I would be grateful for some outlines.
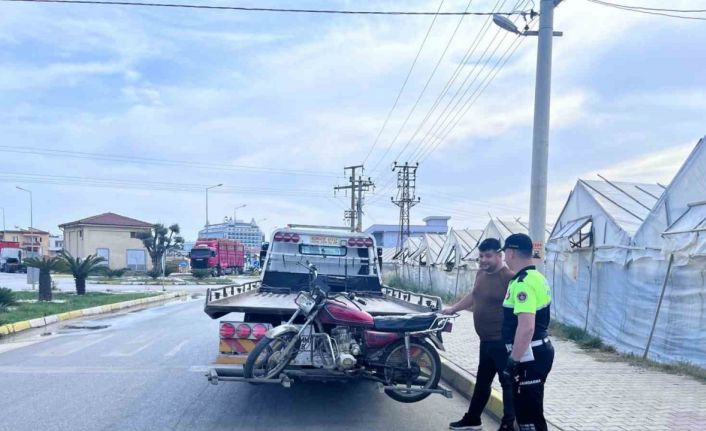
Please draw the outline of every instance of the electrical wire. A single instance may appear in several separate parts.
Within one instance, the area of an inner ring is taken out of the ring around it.
[[[211,185],[203,184],[166,182],[162,181],[146,181],[112,178],[101,178],[36,174],[28,174],[8,172],[0,172],[0,180],[8,182],[31,183],[54,185],[101,187],[124,189],[157,190],[184,192],[202,192]],[[211,189],[211,193],[221,193],[266,194],[282,196],[298,196],[325,197],[330,196],[326,190],[304,189],[289,189],[269,187],[255,187],[223,186]]]
[[[698,12],[706,12],[705,10],[675,10],[629,6],[598,0],[586,0],[588,2],[603,6],[631,12],[675,18],[681,19],[706,21],[706,17],[702,17],[679,15],[669,13],[661,12],[663,10],[683,13]]]
[[[374,142],[367,154],[362,164],[365,164],[375,148],[392,115],[393,112],[397,106],[401,96],[408,82],[414,68],[424,47],[438,16],[438,12],[440,12],[445,0],[441,0],[436,14],[430,24],[414,59],[409,69],[402,85],[391,108],[386,117],[381,128],[378,133]]]
[[[57,157],[126,162],[132,164],[140,164],[178,166],[219,171],[239,172],[240,171],[261,172],[274,174],[304,176],[329,177],[337,178],[341,175],[331,172],[322,172],[302,170],[294,170],[275,168],[245,166],[243,165],[233,165],[222,163],[205,163],[193,161],[169,159],[151,158],[113,154],[95,153],[56,149],[50,149],[34,147],[19,147],[4,145],[0,145],[0,152],[5,152],[36,155],[44,155]]]
[[[448,93],[454,83],[458,78],[463,67],[474,54],[482,39],[488,32],[492,19],[488,18],[484,23],[473,41],[469,46],[464,56],[457,66],[454,72],[447,82],[443,89],[436,99],[427,113],[405,145],[395,158],[399,159],[406,150],[411,144],[444,98]],[[498,9],[504,5],[505,0],[497,2],[494,9]],[[519,7],[521,0],[514,7]]]
[[[453,41],[465,17],[466,16],[462,16],[453,31],[447,43],[426,82],[410,110],[407,116],[399,128],[396,135],[386,148],[386,150],[373,169],[373,173],[380,162],[385,158],[389,151],[396,142],[402,132],[415,111],[437,71]],[[469,0],[466,9],[467,11],[470,7],[473,0]]]
[[[460,73],[464,66],[469,63],[478,46],[489,30],[492,21],[489,17],[481,27],[474,39],[470,44],[463,57],[449,79],[448,79],[444,88],[435,101],[418,127],[402,149],[394,159],[400,160],[402,155],[427,122],[460,75]],[[468,73],[462,84],[461,84],[444,111],[445,112],[448,107],[469,78],[473,73],[477,66],[478,62],[474,66]],[[492,10],[498,10],[504,6],[506,0],[498,0]],[[390,174],[391,176],[384,187],[389,186],[394,182],[394,174]],[[519,9],[524,0],[519,0],[515,5],[514,9]],[[486,51],[493,44],[492,40]],[[485,52],[478,61],[481,61]],[[433,125],[437,124],[439,118]]]
[[[421,160],[421,155],[425,153],[429,147],[435,147],[434,142],[438,135],[449,126],[458,113],[464,110],[464,107],[477,91],[483,87],[484,79],[481,80],[476,89],[466,101],[462,103],[479,78],[503,43],[511,34],[499,28],[493,38],[494,41],[502,32],[502,37],[491,53],[485,57],[492,45],[488,45],[474,66],[469,72],[463,82],[456,91],[443,110],[436,119],[409,158],[413,159],[416,157]],[[501,56],[491,70],[502,60],[503,56]],[[471,76],[474,78],[466,85]],[[465,85],[465,90],[461,92]],[[450,123],[448,119],[452,119]]]
[[[466,15],[483,16],[492,15],[492,12],[442,12],[418,11],[380,11],[309,9],[270,8],[254,7],[226,6],[208,5],[166,3],[144,2],[112,1],[82,0],[0,0],[6,2],[31,3],[47,3],[68,4],[91,5],[104,5],[146,7],[177,8],[190,9],[223,10],[250,12],[300,13],[313,14],[369,15],[427,16],[437,15],[442,16],[455,16]],[[497,14],[508,16],[520,14],[522,12],[516,11],[508,11],[506,12],[498,12]]]
[[[493,67],[478,88],[467,100],[460,111],[458,111],[454,118],[447,125],[441,136],[436,138],[437,140],[423,152],[419,154],[419,162],[423,161],[427,159],[431,153],[433,153],[458,125],[463,118],[479,98],[480,96],[495,78],[501,69],[502,69],[525,39],[520,37],[516,37],[514,45],[509,46],[505,53],[501,56]],[[500,62],[501,64],[497,67]]]

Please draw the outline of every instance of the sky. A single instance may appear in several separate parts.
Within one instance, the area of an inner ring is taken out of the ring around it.
[[[343,167],[364,163],[377,188],[366,196],[364,227],[374,223],[397,223],[399,211],[389,200],[396,193],[392,162],[418,162],[417,194],[422,200],[410,214],[414,224],[431,215],[449,215],[454,228],[483,228],[489,216],[528,218],[536,46],[536,37],[517,37],[488,23],[487,16],[349,16],[0,2],[0,202],[7,229],[30,225],[29,196],[15,186],[32,190],[34,227],[59,234],[59,224],[110,211],[149,222],[178,223],[185,238],[193,240],[206,221],[206,186],[224,184],[209,191],[209,221],[215,224],[237,211],[237,219],[257,220],[266,232],[289,223],[341,225],[349,198],[332,187],[346,184]],[[706,130],[706,21],[676,19],[621,11],[580,0],[565,0],[555,10],[555,28],[565,35],[554,39],[548,201],[548,221],[554,222],[577,178],[596,179],[599,173],[613,180],[668,183]],[[290,1],[204,0],[191,3],[240,6],[422,11],[527,11],[539,1],[464,1]],[[695,8],[703,1],[670,1],[670,8]],[[624,0],[627,4],[660,7],[657,0]]]

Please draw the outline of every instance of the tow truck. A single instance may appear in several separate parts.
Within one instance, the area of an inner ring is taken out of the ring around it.
[[[224,319],[219,322],[219,351],[214,362],[207,367],[206,375],[211,383],[216,384],[220,381],[238,381],[243,379],[243,366],[257,343],[270,329],[288,321],[297,309],[296,298],[300,291],[306,290],[309,282],[309,272],[307,265],[314,264],[333,292],[354,293],[356,297],[364,299],[362,309],[374,316],[387,316],[436,311],[442,309],[442,301],[439,297],[409,292],[384,285],[382,281],[382,250],[376,247],[374,238],[368,234],[335,227],[299,225],[289,225],[273,232],[267,249],[260,279],[240,285],[231,285],[207,289],[204,312],[213,319]]]

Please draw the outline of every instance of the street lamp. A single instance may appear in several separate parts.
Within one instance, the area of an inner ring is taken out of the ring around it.
[[[6,234],[5,217],[5,211],[4,207],[0,207],[0,208],[2,211],[3,229],[3,240],[6,240]]]
[[[32,234],[33,234],[33,198],[32,191],[18,186],[16,186],[17,189],[28,193],[30,198],[30,217],[29,234],[31,246],[31,251],[34,252],[34,238]],[[4,218],[4,213],[3,216]]]
[[[520,32],[516,25],[507,17],[499,15],[493,15],[493,20],[496,25],[515,34],[525,36],[538,36],[538,51],[537,55],[533,133],[532,159],[529,226],[529,234],[534,243],[534,248],[539,254],[538,269],[543,270],[543,262],[546,221],[547,182],[550,109],[552,50],[553,36],[562,36],[562,32],[553,32],[553,19],[554,9],[562,0],[540,0],[539,31],[531,31],[527,30]]]
[[[239,209],[243,208],[247,206],[247,204],[243,204],[236,207],[234,207],[233,212],[233,225],[235,225],[237,219],[236,216],[236,211]]]
[[[211,189],[222,186],[224,184],[220,183],[219,184],[207,187],[206,186],[205,192],[206,190],[206,225],[207,229],[209,225],[209,218],[208,213],[209,209],[208,198],[208,191]]]

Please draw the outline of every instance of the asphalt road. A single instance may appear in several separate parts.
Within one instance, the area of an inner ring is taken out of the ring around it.
[[[107,290],[118,292],[167,291],[181,291],[186,290],[190,292],[204,292],[210,287],[219,287],[219,285],[208,285],[204,284],[198,285],[191,284],[183,285],[146,285],[142,284],[136,285],[127,284],[123,285],[113,284],[97,284],[88,279],[86,289],[90,292],[103,292]],[[27,283],[27,275],[18,273],[4,273],[0,272],[0,287],[6,287],[16,291],[25,290],[32,290],[32,285]],[[62,291],[71,292],[75,292],[75,282],[71,276],[66,274],[52,274],[52,278],[58,290]],[[239,284],[258,279],[257,277],[239,276],[235,279]]]
[[[202,299],[175,302],[154,308],[95,320],[65,322],[106,325],[104,329],[71,329],[57,326],[50,335],[31,334],[0,343],[0,431],[43,430],[99,431],[162,430],[214,431],[219,430],[445,430],[449,421],[458,419],[467,407],[467,400],[456,394],[452,401],[435,394],[416,405],[399,403],[378,392],[373,384],[365,382],[342,384],[295,383],[290,390],[279,386],[255,386],[238,383],[209,384],[199,369],[211,362],[217,349],[217,323],[202,312]],[[497,424],[485,417],[486,429],[497,429]]]

